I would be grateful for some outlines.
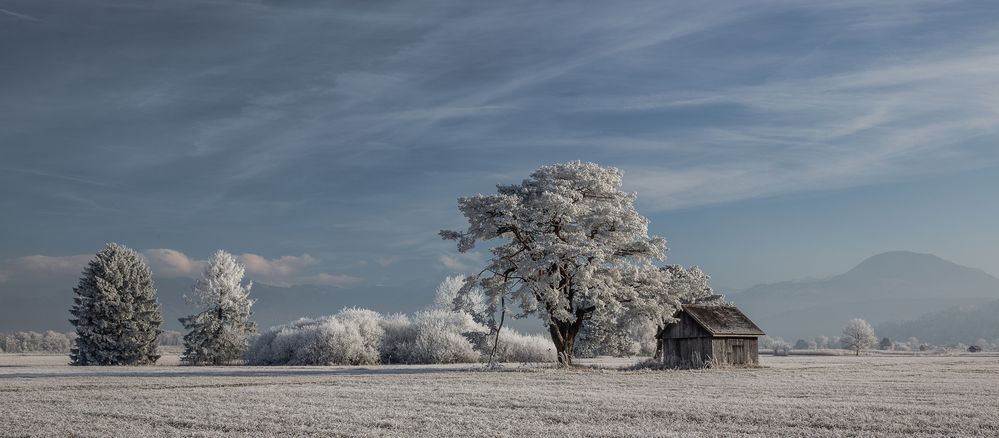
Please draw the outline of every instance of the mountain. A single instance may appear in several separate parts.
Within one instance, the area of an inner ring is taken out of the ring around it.
[[[894,251],[871,256],[846,273],[819,280],[792,281],[756,286],[728,297],[769,334],[787,339],[810,338],[820,335],[837,335],[850,318],[862,318],[875,325],[891,321],[914,319],[927,313],[957,306],[977,305],[999,298],[999,280],[983,271],[950,262],[933,255],[901,251]]]
[[[875,329],[879,336],[886,336],[892,339],[904,340],[910,337],[916,337],[922,341],[934,344],[980,344],[982,339],[995,343],[999,342],[999,299],[975,306],[959,306],[925,314],[915,319],[896,322],[888,322],[880,325]]]

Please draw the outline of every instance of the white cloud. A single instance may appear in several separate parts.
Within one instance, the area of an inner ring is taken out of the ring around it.
[[[246,270],[248,274],[255,275],[262,277],[286,277],[296,275],[306,268],[316,265],[319,260],[308,254],[304,254],[301,256],[284,256],[274,259],[268,259],[262,256],[249,253],[238,255],[238,260],[246,266]]]
[[[85,255],[57,256],[34,255],[17,258],[12,261],[12,265],[16,269],[58,274],[70,274],[82,272],[88,263],[93,257],[93,255]]]
[[[94,255],[84,255],[56,256],[32,255],[9,259],[0,266],[0,283],[9,281],[17,275],[73,275],[80,274]]]
[[[320,260],[308,254],[300,256],[283,256],[271,259],[255,254],[247,253],[239,255],[237,259],[246,266],[247,277],[256,281],[283,286],[310,284],[330,286],[342,286],[360,283],[362,278],[349,275],[318,272]],[[36,275],[40,273],[66,275],[79,274],[94,256],[84,255],[60,256],[32,255],[8,260],[0,269],[0,282],[8,281],[16,275],[23,274]],[[194,278],[200,275],[207,261],[193,258],[178,250],[165,248],[146,249],[140,253],[156,277],[187,277]]]
[[[151,249],[141,252],[146,259],[151,269],[155,275],[170,277],[193,277],[197,275],[204,269],[205,261],[192,259],[185,254],[179,251],[171,249]]]

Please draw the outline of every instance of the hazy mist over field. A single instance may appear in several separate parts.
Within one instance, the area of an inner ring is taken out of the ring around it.
[[[855,312],[875,321],[916,318],[927,311],[998,298],[993,276],[999,275],[999,148],[995,145],[999,128],[999,33],[995,28],[999,5],[989,2],[715,2],[708,8],[686,2],[544,3],[233,1],[0,1],[0,304],[0,330],[66,328],[72,290],[85,263],[107,242],[120,242],[140,251],[154,272],[170,328],[183,311],[181,298],[214,249],[231,250],[244,265],[260,304],[254,309],[263,326],[359,304],[382,312],[415,311],[433,300],[433,287],[447,274],[478,272],[489,255],[483,246],[461,255],[436,232],[464,225],[455,199],[493,190],[495,184],[517,183],[540,165],[577,159],[623,169],[625,189],[638,192],[637,209],[651,220],[650,231],[669,240],[669,263],[698,264],[710,275],[716,291],[730,294],[767,328],[788,337],[830,333]],[[940,279],[910,264],[871,274],[850,270],[870,256],[897,249],[932,255],[972,269],[948,269],[949,281],[930,286],[919,278]],[[878,297],[878,305],[854,312],[850,296]]]

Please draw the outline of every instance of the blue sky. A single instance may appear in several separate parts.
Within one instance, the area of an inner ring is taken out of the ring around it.
[[[638,208],[652,220],[652,231],[670,240],[670,262],[701,265],[723,289],[841,272],[874,253],[899,249],[931,253],[999,275],[996,196],[999,192],[999,4],[991,2],[852,1],[834,2],[526,2],[96,1],[0,0],[0,279],[0,293],[11,278],[74,273],[105,242],[118,241],[144,252],[158,276],[190,276],[217,247],[242,255],[252,278],[274,284],[315,284],[336,288],[414,287],[414,307],[443,274],[475,269],[483,254],[460,255],[435,232],[463,226],[454,200],[522,179],[540,165],[573,160],[592,161],[624,169],[626,189],[639,192]]]

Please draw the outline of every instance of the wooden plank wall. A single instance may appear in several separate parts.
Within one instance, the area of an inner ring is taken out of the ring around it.
[[[758,342],[755,337],[733,338],[714,338],[708,331],[704,329],[687,314],[681,314],[680,320],[667,328],[664,358],[668,364],[684,368],[697,367],[713,358],[720,362],[735,364],[758,364]],[[739,357],[733,356],[734,351],[739,351]],[[741,346],[741,348],[733,349],[733,346]]]

